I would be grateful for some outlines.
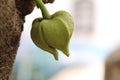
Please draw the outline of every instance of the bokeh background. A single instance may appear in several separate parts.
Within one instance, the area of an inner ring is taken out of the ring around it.
[[[27,16],[26,15],[24,26],[24,30],[21,37],[20,46],[18,50],[17,55],[13,69],[12,75],[14,75],[15,80],[103,80],[104,78],[104,64],[107,56],[115,49],[116,49],[120,42],[120,21],[120,8],[119,10],[120,4],[120,0],[54,0],[56,1],[52,4],[46,4],[46,6],[50,12],[52,14],[59,10],[65,10],[69,12],[73,17],[75,22],[75,26],[73,35],[71,39],[69,47],[70,51],[70,57],[66,57],[64,54],[59,51],[59,61],[55,61],[53,56],[47,52],[42,50],[39,48],[35,46],[30,37],[30,31],[32,22],[35,18],[40,17],[41,17],[41,13],[40,10],[35,7],[33,12]]]

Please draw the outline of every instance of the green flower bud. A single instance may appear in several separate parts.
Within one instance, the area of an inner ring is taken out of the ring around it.
[[[32,24],[31,35],[32,40],[35,44],[36,46],[40,48],[53,54],[56,60],[58,60],[58,54],[55,48],[52,47],[47,44],[44,39],[42,31],[40,26],[41,24],[40,23],[42,20],[42,18],[38,18],[34,20]]]
[[[55,59],[58,60],[58,54],[57,50],[59,50],[63,52],[66,56],[69,56],[69,50],[68,48],[70,40],[71,37],[73,32],[74,22],[72,17],[68,12],[64,11],[59,11],[52,15],[49,15],[48,11],[47,10],[41,0],[36,0],[37,3],[39,3],[38,5],[41,9],[43,16],[43,18],[38,18],[33,21],[32,26],[31,33],[31,37],[34,43],[40,48],[48,52],[49,52],[54,55]]]

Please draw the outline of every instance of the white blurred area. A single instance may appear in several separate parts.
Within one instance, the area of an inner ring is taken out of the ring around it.
[[[78,66],[74,67],[70,67],[61,71],[56,74],[55,73],[55,77],[54,75],[51,79],[48,80],[62,80],[60,79],[65,80],[104,80],[103,77],[104,79],[104,74],[103,76],[104,70],[103,72],[104,68],[103,63],[99,64],[101,63],[95,63],[93,64],[92,64],[88,66],[80,66],[82,67]]]
[[[120,30],[119,32],[120,26],[119,28],[120,24],[120,21],[119,23],[120,19],[120,14],[119,16],[120,12],[120,9],[119,11],[120,4],[119,6],[120,1],[118,0],[97,0],[96,3],[97,1],[96,6],[96,22],[95,20],[96,25],[96,29],[95,32],[96,30],[95,38],[95,42],[96,40],[97,44],[107,46],[112,46],[119,45],[120,41]]]
[[[120,14],[120,8],[119,10],[120,4],[119,6],[120,2],[119,0],[87,0],[93,2],[94,8],[93,15],[94,13],[93,20],[93,24],[92,31],[87,33],[87,32],[81,34],[80,32],[76,33],[75,30],[70,43],[70,53],[71,51],[70,57],[68,57],[64,56],[60,51],[59,56],[59,61],[55,61],[53,57],[53,56],[48,53],[46,53],[35,46],[30,37],[30,32],[32,21],[37,17],[41,17],[41,13],[40,10],[35,7],[34,11],[30,14],[31,15],[26,16],[26,21],[24,25],[24,31],[22,34],[21,39],[20,46],[18,50],[18,54],[16,60],[16,64],[19,63],[19,67],[17,67],[17,76],[16,80],[104,80],[104,64],[106,56],[119,45],[120,41]],[[75,8],[75,3],[78,1],[83,1],[81,0],[54,0],[56,1],[52,4],[48,4],[46,5],[49,10],[51,14],[59,10],[65,10],[71,13],[71,14],[74,18],[75,22],[76,20],[75,15],[79,10],[74,10]],[[46,79],[47,75],[49,75],[48,78],[47,77]],[[32,77],[37,76],[34,78]],[[76,22],[74,23],[77,24]]]

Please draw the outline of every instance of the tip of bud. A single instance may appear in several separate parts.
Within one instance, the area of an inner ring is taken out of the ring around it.
[[[52,53],[54,57],[54,59],[58,61],[59,60],[58,55],[58,54],[59,53],[55,52],[53,53]]]
[[[58,62],[58,59],[59,61],[58,56],[54,56],[55,60],[57,60]]]
[[[62,51],[68,58],[70,54],[69,55],[69,51],[70,50],[66,49]]]

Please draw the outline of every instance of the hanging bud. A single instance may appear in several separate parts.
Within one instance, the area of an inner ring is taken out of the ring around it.
[[[44,50],[53,54],[56,60],[58,60],[58,54],[57,50],[59,50],[63,52],[66,56],[69,56],[69,48],[68,48],[70,40],[71,37],[73,32],[74,22],[72,17],[68,12],[64,11],[59,11],[52,15],[49,15],[48,11],[47,10],[42,1],[43,0],[35,0],[37,4],[40,8],[42,12],[43,18],[38,18],[33,21],[32,26],[31,33],[31,37],[34,43],[40,48]]]

